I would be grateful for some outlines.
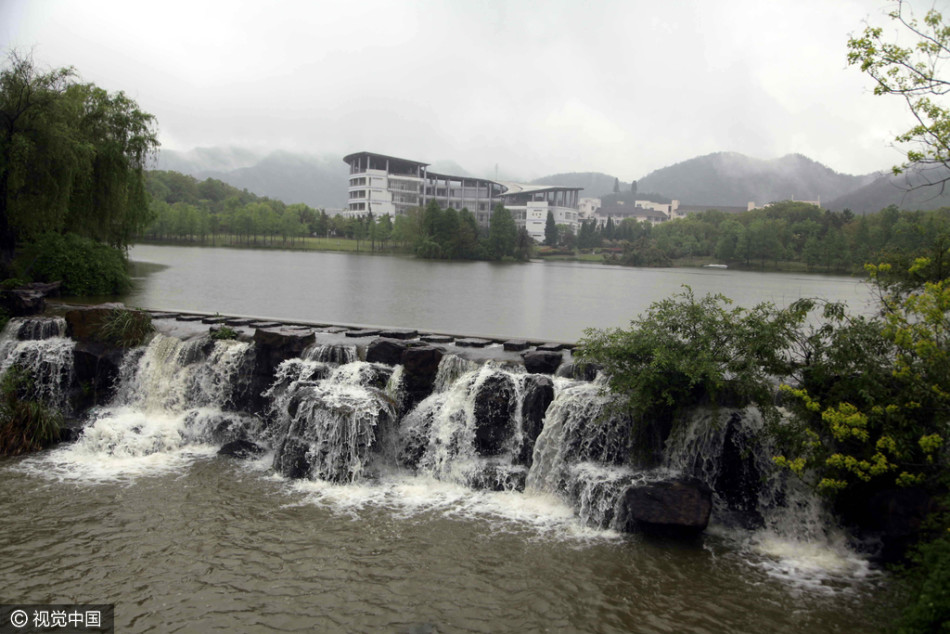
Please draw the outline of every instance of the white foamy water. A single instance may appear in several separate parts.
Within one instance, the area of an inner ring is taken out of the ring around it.
[[[318,480],[288,481],[288,492],[299,499],[291,504],[313,504],[353,518],[383,508],[402,520],[441,518],[492,522],[494,530],[562,541],[588,542],[617,540],[623,538],[618,532],[591,528],[581,521],[566,502],[554,495],[507,492],[475,491],[463,485],[439,480],[430,476],[396,473],[374,482],[340,485]]]

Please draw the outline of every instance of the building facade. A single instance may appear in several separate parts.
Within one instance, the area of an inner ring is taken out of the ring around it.
[[[501,204],[509,210],[518,226],[524,226],[533,239],[543,240],[548,210],[552,213],[557,224],[566,224],[577,230],[579,191],[583,188],[540,185],[529,185],[429,172],[427,163],[367,152],[359,152],[345,156],[343,160],[349,165],[348,204],[346,215],[362,215],[370,212],[377,216],[385,214],[393,217],[406,214],[411,208],[424,206],[434,199],[442,208],[469,209],[480,225],[487,227],[494,205]]]

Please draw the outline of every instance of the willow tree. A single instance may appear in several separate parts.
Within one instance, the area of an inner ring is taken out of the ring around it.
[[[0,258],[9,263],[18,244],[45,232],[72,232],[117,247],[126,245],[132,234],[146,226],[149,216],[145,186],[145,166],[157,147],[154,116],[143,112],[123,92],[110,93],[92,84],[80,83],[74,68],[40,69],[30,57],[11,52],[0,74]]]

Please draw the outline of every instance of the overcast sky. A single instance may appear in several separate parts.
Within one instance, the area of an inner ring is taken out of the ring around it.
[[[0,0],[0,47],[32,52],[35,60],[50,67],[73,65],[84,79],[112,91],[123,90],[158,119],[162,147],[181,151],[203,146],[235,146],[261,150],[280,149],[322,155],[366,150],[424,161],[453,160],[474,174],[491,175],[497,163],[501,173],[526,178],[571,171],[601,171],[629,180],[678,161],[717,151],[733,151],[766,159],[799,152],[840,172],[856,174],[886,169],[902,160],[891,140],[911,124],[899,97],[873,97],[871,80],[846,64],[846,40],[863,29],[865,21],[885,25],[886,0],[512,1],[210,1]]]

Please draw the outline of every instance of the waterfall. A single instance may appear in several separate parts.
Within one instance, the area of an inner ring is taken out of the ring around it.
[[[401,464],[437,478],[479,488],[498,490],[523,489],[527,468],[522,459],[522,448],[528,437],[525,430],[524,406],[529,374],[505,370],[492,362],[466,372],[447,388],[430,395],[403,419],[399,432],[399,459]],[[466,366],[453,359],[438,369],[444,378]]]
[[[333,369],[323,380],[292,380],[280,396],[281,404],[276,410],[281,417],[281,436],[274,461],[274,469],[286,477],[319,479],[345,483],[358,481],[368,474],[374,453],[378,453],[381,444],[376,441],[396,420],[395,402],[382,390],[389,381],[392,369],[376,364],[353,362]],[[282,365],[278,372],[291,372],[293,366],[308,372],[305,365],[312,362],[287,362],[287,370]]]
[[[459,380],[462,376],[479,368],[479,365],[473,361],[468,360],[453,354],[447,354],[440,360],[433,387],[433,392],[444,392]]]
[[[342,365],[348,364],[358,360],[357,346],[350,344],[313,344],[303,351],[301,358],[306,361],[312,361]]]
[[[65,336],[65,321],[61,318],[31,318],[12,318],[0,334],[0,376],[5,375],[14,365],[30,377],[32,386],[28,397],[37,399],[49,406],[64,412],[69,412],[68,398],[70,386],[73,380],[73,350],[76,344]]]
[[[234,341],[213,341],[205,337],[186,341],[157,333],[147,346],[130,351],[123,359],[115,396],[110,406],[91,409],[76,450],[116,457],[138,457],[178,450],[188,445],[212,442],[225,442],[259,434],[259,420],[242,413],[227,410],[232,403],[232,390],[250,344]]]

